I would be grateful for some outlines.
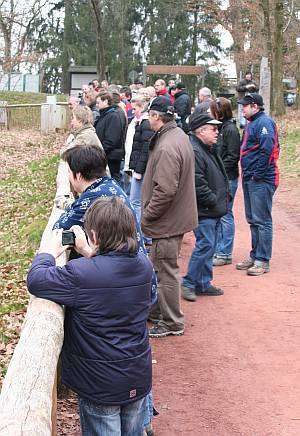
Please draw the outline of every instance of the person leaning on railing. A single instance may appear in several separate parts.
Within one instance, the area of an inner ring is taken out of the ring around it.
[[[48,247],[36,256],[28,274],[27,283],[29,292],[38,297],[47,299],[66,306],[65,323],[65,335],[61,358],[63,383],[79,395],[81,427],[83,435],[101,435],[112,436],[118,434],[125,436],[142,435],[147,395],[151,391],[152,367],[151,351],[148,337],[147,322],[150,309],[152,288],[156,286],[155,274],[151,263],[145,254],[138,252],[135,221],[132,212],[121,198],[114,196],[96,200],[87,211],[84,225],[90,242],[79,225],[72,228],[75,234],[75,248],[83,257],[70,261],[63,267],[56,267],[55,261],[69,246],[62,246],[62,229],[55,230]]]

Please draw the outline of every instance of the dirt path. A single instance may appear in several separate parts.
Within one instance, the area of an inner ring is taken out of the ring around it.
[[[175,338],[152,339],[154,382],[153,390],[156,406],[161,415],[154,419],[155,436],[300,436],[300,273],[298,250],[300,246],[299,223],[299,210],[295,210],[292,192],[285,187],[275,195],[274,216],[274,250],[270,273],[260,277],[249,277],[242,271],[237,271],[233,265],[216,268],[214,283],[224,289],[225,293],[223,297],[201,297],[196,303],[182,302],[186,318],[186,331],[184,336]],[[239,187],[235,207],[237,226],[234,262],[243,258],[248,253],[250,237],[249,228],[245,221],[241,189]],[[58,435],[80,435],[76,399],[70,402],[60,402]],[[193,244],[193,237],[190,233],[184,240],[181,261],[181,269],[184,274]],[[288,213],[283,209],[288,205]]]
[[[282,209],[286,192],[276,194],[274,209],[274,247],[271,273],[260,277],[249,277],[242,271],[237,271],[233,265],[216,268],[214,283],[224,289],[225,293],[223,297],[201,297],[196,303],[182,302],[186,318],[186,331],[184,336],[175,338],[152,339],[153,358],[158,362],[154,364],[154,387],[155,403],[161,415],[154,419],[155,436],[187,435],[215,436],[300,436],[300,430],[300,291],[300,273],[299,260],[300,234],[295,220]],[[248,252],[250,236],[248,227],[244,219],[242,196],[239,188],[235,208],[237,226],[234,262],[243,258]],[[185,272],[193,241],[193,235],[187,235],[184,242],[181,261],[182,273]]]

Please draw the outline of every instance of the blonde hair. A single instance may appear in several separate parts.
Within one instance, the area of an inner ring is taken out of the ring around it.
[[[143,95],[139,95],[132,97],[131,102],[132,103],[134,103],[141,107],[145,107],[146,104],[149,100]]]
[[[91,110],[88,106],[82,106],[80,105],[73,109],[73,114],[78,120],[78,121],[82,122],[83,125],[92,124],[93,124],[93,114]]]

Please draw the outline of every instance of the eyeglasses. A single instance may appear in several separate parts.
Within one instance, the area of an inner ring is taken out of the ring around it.
[[[218,127],[216,126],[205,126],[206,131],[207,130],[214,131],[214,132],[218,131]]]
[[[218,131],[218,127],[216,126],[209,125],[205,125],[201,127],[196,130],[196,133],[200,132],[204,130],[212,132],[216,132]]]

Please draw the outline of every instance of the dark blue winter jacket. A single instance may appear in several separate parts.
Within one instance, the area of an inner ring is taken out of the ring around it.
[[[122,200],[131,210],[135,220],[136,234],[138,246],[138,251],[147,255],[147,252],[144,243],[144,241],[136,213],[128,197],[116,181],[110,177],[105,176],[92,183],[80,196],[80,197],[73,202],[60,217],[53,227],[53,229],[57,229],[61,228],[67,230],[76,224],[83,228],[84,220],[84,216],[87,210],[94,201],[99,198],[104,198],[114,196],[121,198]],[[152,305],[157,301],[156,289],[152,294]],[[73,252],[72,257],[73,259],[75,257]]]
[[[250,180],[263,181],[278,186],[279,182],[279,170],[277,164],[279,153],[278,130],[274,121],[262,111],[260,111],[253,116],[248,122],[243,135],[240,159],[242,171],[242,176],[244,181]]]
[[[149,259],[143,253],[130,254],[126,251],[115,251],[89,258],[81,258],[70,261],[63,267],[56,267],[54,257],[46,253],[37,255],[28,274],[27,283],[29,292],[38,297],[47,299],[66,306],[64,342],[62,352],[62,382],[83,397],[97,404],[110,405],[126,404],[146,396],[151,388],[151,351],[148,338],[147,323],[150,307],[151,286],[155,286],[155,276]]]

